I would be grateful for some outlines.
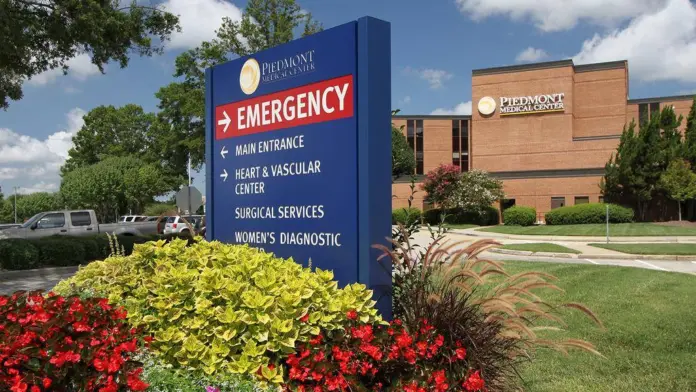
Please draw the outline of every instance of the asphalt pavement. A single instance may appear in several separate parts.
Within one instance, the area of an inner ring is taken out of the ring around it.
[[[16,291],[22,290],[26,291],[41,290],[46,291],[51,289],[59,282],[72,276],[77,269],[75,268],[70,268],[66,269],[52,269],[44,271],[37,270],[16,272],[12,271],[0,271],[0,295],[5,294],[10,294]]]

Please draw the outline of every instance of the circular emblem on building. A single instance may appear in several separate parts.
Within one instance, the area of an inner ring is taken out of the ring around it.
[[[254,59],[250,57],[244,64],[241,70],[240,75],[240,85],[241,89],[245,94],[249,95],[253,94],[256,90],[259,84],[261,75],[260,68],[258,62]]]
[[[490,115],[495,112],[496,106],[496,101],[491,97],[486,96],[486,97],[481,98],[479,102],[478,103],[478,111],[483,115]]]

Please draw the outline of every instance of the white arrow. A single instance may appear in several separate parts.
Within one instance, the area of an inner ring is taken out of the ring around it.
[[[220,174],[220,177],[223,178],[223,182],[226,182],[228,175],[227,171],[224,168],[223,170],[223,174]]]
[[[223,109],[223,116],[226,118],[218,120],[218,125],[224,125],[223,133],[226,133],[230,123],[231,123],[231,120],[227,113]]]
[[[228,151],[224,145],[223,147],[220,154],[221,154],[222,158],[225,159],[225,155],[229,152]]]

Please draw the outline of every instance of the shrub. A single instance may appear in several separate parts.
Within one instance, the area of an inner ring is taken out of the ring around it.
[[[439,206],[452,204],[458,186],[461,173],[458,166],[446,164],[441,165],[427,173],[426,177],[421,185],[421,189],[427,193],[425,199],[428,202]]]
[[[550,282],[557,279],[551,275],[531,271],[513,275],[506,273],[502,263],[479,258],[483,251],[498,244],[491,240],[480,240],[465,248],[458,244],[433,242],[427,249],[415,249],[407,244],[406,249],[396,253],[385,247],[380,247],[405,278],[399,281],[408,283],[398,288],[402,294],[394,305],[406,329],[411,333],[422,330],[425,319],[435,333],[444,337],[442,349],[450,353],[459,343],[466,352],[466,366],[450,366],[445,373],[446,380],[459,380],[465,369],[479,371],[489,392],[517,390],[517,366],[523,361],[533,358],[536,350],[541,347],[547,347],[566,353],[569,348],[578,348],[600,355],[590,343],[574,339],[559,339],[557,335],[538,337],[535,331],[562,328],[561,310],[567,308],[581,311],[601,326],[595,315],[582,304],[572,303],[553,304],[543,300],[540,290],[561,290]]]
[[[388,326],[355,322],[349,324],[345,330],[330,331],[298,346],[298,350],[287,359],[289,386],[299,390],[314,391],[353,390],[358,391],[371,390],[382,391],[386,390],[442,392],[456,390],[485,391],[485,382],[480,375],[480,370],[469,368],[466,348],[461,341],[449,341],[424,319],[416,330],[407,330],[400,321],[396,320]]]
[[[229,245],[218,242],[198,242],[188,247],[186,241],[176,239],[167,244],[163,240],[136,246],[130,257],[114,257],[88,265],[71,278],[60,283],[56,288],[57,293],[75,293],[89,289],[115,303],[122,303],[129,312],[129,321],[154,336],[152,348],[159,358],[177,367],[194,368],[209,374],[225,373],[255,374],[259,368],[278,364],[283,355],[293,351],[297,341],[307,341],[322,329],[331,330],[342,327],[347,310],[356,309],[364,322],[378,320],[371,291],[356,283],[340,290],[330,271],[312,271],[290,260],[281,259],[246,245]],[[282,375],[267,369],[262,375],[276,384],[282,381]]]
[[[66,298],[55,296],[43,297],[40,292],[27,293],[16,293],[11,296],[0,296],[0,364],[0,391],[38,391],[43,390],[66,391],[117,391],[121,390],[142,391],[149,386],[140,379],[142,369],[131,360],[131,356],[137,349],[136,331],[129,328],[125,323],[126,313],[121,309],[113,309],[105,299],[82,299],[75,297]]]
[[[614,204],[594,203],[582,204],[557,208],[550,211],[545,214],[546,225],[588,224],[595,223],[606,223],[606,206],[609,205],[609,219],[610,223],[628,223],[633,221],[634,217],[634,210]]]
[[[0,268],[11,270],[23,270],[35,268],[39,266],[39,251],[31,242],[24,239],[7,239],[3,240],[0,240]]]
[[[66,241],[75,241],[79,243],[83,246],[84,250],[84,261],[89,262],[97,260],[101,260],[106,257],[100,249],[100,243],[96,236],[78,236],[74,237],[70,237],[66,238]]]
[[[421,219],[422,213],[420,209],[413,207],[408,208],[404,208],[396,209],[392,211],[392,225],[400,224],[408,226],[413,223],[419,222]]]
[[[499,214],[498,209],[492,206],[490,206],[480,211],[468,210],[461,208],[446,209],[445,223],[450,224],[472,224],[486,226],[495,225],[499,223]],[[423,220],[430,225],[436,225],[440,223],[442,211],[441,209],[431,209],[423,212]]]
[[[504,224],[510,226],[514,225],[521,226],[530,226],[536,223],[536,211],[533,207],[517,206],[513,206],[503,211]]]
[[[73,266],[85,263],[85,249],[81,242],[77,241],[71,237],[54,236],[41,238],[31,240],[34,245],[39,251],[39,264],[43,266]]]

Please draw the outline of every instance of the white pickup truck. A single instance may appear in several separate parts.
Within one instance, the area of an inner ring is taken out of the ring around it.
[[[56,235],[79,236],[95,235],[102,233],[121,235],[145,235],[158,234],[158,222],[143,222],[103,224],[99,224],[94,210],[65,210],[63,211],[56,211],[42,212],[37,214],[18,227],[8,228],[0,232],[0,239],[9,238],[36,238]]]

